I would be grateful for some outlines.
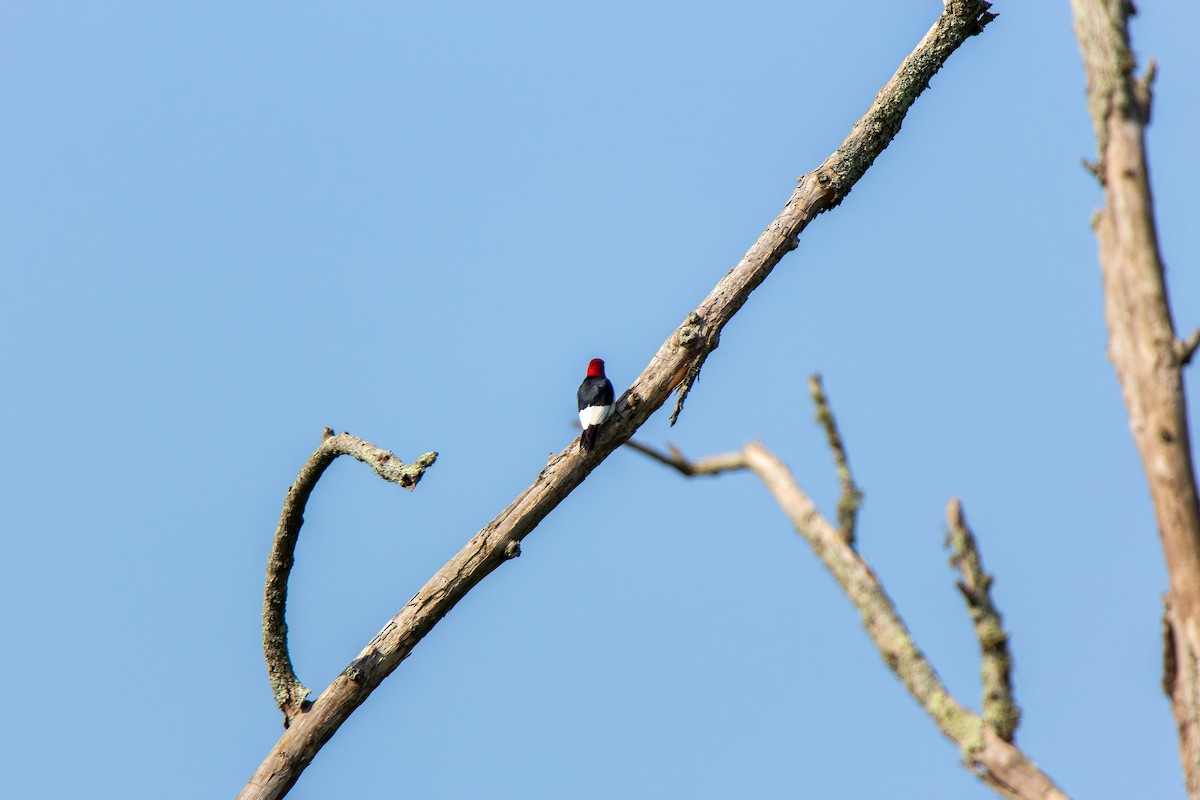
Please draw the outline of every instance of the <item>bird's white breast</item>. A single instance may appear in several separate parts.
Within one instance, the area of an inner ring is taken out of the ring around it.
[[[606,420],[610,415],[612,411],[612,404],[601,406],[591,406],[579,411],[579,418],[582,426],[585,430],[593,426],[598,425]]]

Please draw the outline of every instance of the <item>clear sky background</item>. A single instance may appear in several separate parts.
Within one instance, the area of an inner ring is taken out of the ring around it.
[[[0,795],[15,798],[225,798],[238,791],[282,732],[260,650],[263,566],[285,491],[327,426],[356,433],[408,460],[434,449],[441,458],[412,495],[347,459],[331,468],[310,501],[287,608],[298,675],[319,692],[416,590],[574,438],[574,393],[590,357],[604,357],[619,392],[771,220],[801,175],[826,158],[941,11],[937,0],[860,5],[832,3],[5,3],[0,6],[0,240],[3,415],[11,444],[0,466],[0,677],[6,690]],[[1106,345],[1091,215],[1102,195],[1079,161],[1096,152],[1067,0],[997,2],[1000,19],[956,53],[909,115],[899,136],[838,209],[820,217],[725,332],[674,430],[660,411],[639,438],[700,456],[761,438],[832,513],[837,481],[804,387],[809,373],[822,372],[865,494],[859,544],[952,693],[978,709],[978,647],[943,546],[945,502],[962,497],[1012,636],[1022,746],[1069,793],[1082,798],[1183,797],[1174,723],[1160,689],[1162,553]],[[614,454],[526,540],[522,553],[469,594],[334,737],[299,781],[292,798],[993,797],[881,662],[848,602],[751,475],[689,481],[625,450]],[[1161,235],[1179,329],[1200,324],[1198,5],[1148,2],[1133,29],[1138,55],[1161,61],[1150,147]],[[1200,384],[1188,373],[1194,425]]]

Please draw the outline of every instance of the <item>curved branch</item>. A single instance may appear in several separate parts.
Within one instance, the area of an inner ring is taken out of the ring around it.
[[[1142,78],[1137,79],[1127,23],[1134,5],[1126,0],[1072,0],[1076,31],[1087,74],[1088,102],[1098,142],[1096,173],[1105,191],[1105,205],[1094,217],[1104,292],[1110,356],[1121,385],[1130,425],[1149,485],[1170,582],[1165,620],[1169,645],[1164,662],[1164,680],[1176,719],[1188,793],[1200,799],[1200,673],[1194,667],[1200,660],[1200,503],[1191,448],[1183,367],[1193,356],[1200,335],[1180,342],[1172,320],[1157,233],[1143,132],[1150,116],[1153,63]]]
[[[244,799],[282,797],[337,729],[467,592],[508,559],[519,555],[520,542],[615,449],[625,442],[685,380],[691,387],[705,358],[717,347],[721,331],[784,256],[796,246],[798,236],[816,215],[837,205],[898,132],[906,112],[953,52],[994,18],[983,0],[945,0],[945,10],[879,94],[839,148],[814,171],[803,176],[783,209],[733,269],[669,337],[627,391],[617,401],[614,417],[605,425],[593,450],[583,454],[573,442],[544,468],[533,483],[462,548],[377,635],[310,707],[303,708],[238,796]]]
[[[383,479],[412,490],[420,480],[425,470],[437,460],[437,452],[426,453],[410,465],[397,460],[393,453],[378,448],[364,440],[346,433],[337,434],[325,427],[321,445],[314,451],[287,492],[267,566],[263,616],[263,649],[275,700],[284,714],[284,727],[288,727],[292,718],[302,710],[309,692],[295,674],[288,647],[288,632],[285,616],[288,580],[294,561],[294,554],[306,504],[312,491],[328,466],[339,456],[348,455],[368,465]]]

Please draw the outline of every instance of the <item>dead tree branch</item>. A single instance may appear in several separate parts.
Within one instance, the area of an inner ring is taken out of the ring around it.
[[[572,443],[542,470],[534,482],[462,548],[400,611],[311,705],[301,710],[238,796],[244,800],[282,797],[343,722],[404,659],[432,627],[479,582],[508,559],[519,555],[520,541],[608,456],[631,436],[683,384],[673,417],[676,416],[705,359],[718,345],[721,331],[787,252],[795,248],[798,236],[817,215],[836,206],[894,138],[909,108],[954,51],[993,19],[989,3],[978,0],[945,0],[945,10],[878,95],[838,149],[815,170],[803,176],[783,209],[738,263],[663,344],[631,386],[617,401],[616,414],[605,426],[594,449],[584,454]]]
[[[809,388],[816,410],[816,418],[825,431],[830,449],[834,459],[841,490],[837,511],[838,524],[843,537],[852,547],[855,542],[855,532],[858,511],[863,495],[853,478],[843,440],[839,431],[819,374],[815,374],[810,377]]]
[[[947,508],[948,533],[947,544],[952,550],[951,563],[962,573],[962,580],[957,584],[967,604],[981,649],[981,679],[983,690],[982,710],[984,722],[992,727],[1003,741],[1011,742],[1020,719],[1020,711],[1014,700],[1011,682],[1012,659],[1008,644],[1008,635],[1003,626],[1001,617],[993,602],[990,589],[994,579],[984,571],[974,535],[967,525],[961,502],[953,497]]]
[[[1066,797],[1034,763],[1008,739],[952,697],[914,641],[876,575],[836,527],[829,522],[795,480],[787,466],[759,443],[748,443],[743,451],[747,465],[757,474],[798,531],[807,540],[816,556],[824,563],[860,613],[864,625],[886,663],[947,737],[958,745],[969,768],[1006,797],[1043,800]]]
[[[1165,684],[1176,717],[1188,793],[1200,800],[1200,610],[1200,512],[1190,438],[1182,371],[1200,337],[1179,341],[1171,316],[1155,221],[1143,131],[1150,117],[1153,63],[1142,78],[1137,78],[1127,22],[1134,5],[1126,0],[1072,0],[1076,32],[1086,69],[1088,103],[1099,147],[1094,171],[1104,189],[1105,204],[1092,220],[1098,241],[1109,339],[1108,351],[1121,385],[1132,432],[1148,481],[1171,583],[1166,606],[1167,649],[1164,660]]]
[[[975,617],[973,598],[984,597],[988,610],[975,628],[983,651],[984,717],[971,712],[951,696],[907,629],[881,583],[851,542],[821,513],[784,464],[760,443],[747,443],[741,452],[716,456],[728,472],[746,467],[757,474],[793,525],[832,574],[861,615],[864,626],[884,660],[947,738],[958,744],[968,768],[1004,796],[1024,800],[1065,800],[1066,796],[1011,740],[1019,717],[1008,682],[1007,638],[987,591],[992,579],[983,572],[976,545],[963,519],[957,501],[952,502],[951,534],[957,561],[964,576],[960,586]],[[669,457],[641,444],[634,448],[686,475],[710,474],[699,469],[711,459],[690,462],[676,451]]]
[[[412,490],[420,480],[425,470],[437,460],[437,452],[426,453],[411,464],[404,464],[391,453],[347,433],[337,434],[325,427],[321,444],[312,454],[287,492],[268,561],[263,614],[263,648],[275,700],[284,714],[284,726],[288,727],[292,718],[301,711],[309,692],[295,674],[288,647],[288,631],[285,619],[288,580],[294,561],[294,554],[308,499],[324,471],[339,456],[348,455],[370,466],[381,478]]]
[[[725,472],[741,470],[746,468],[742,454],[739,452],[720,454],[695,461],[688,459],[674,445],[668,445],[670,453],[663,453],[652,447],[644,445],[633,439],[625,441],[624,446],[639,452],[664,465],[675,469],[685,476],[690,477],[705,475],[714,476]]]

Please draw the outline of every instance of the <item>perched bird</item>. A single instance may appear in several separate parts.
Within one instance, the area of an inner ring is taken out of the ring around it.
[[[578,389],[577,396],[580,422],[582,427],[581,447],[583,451],[590,451],[595,443],[600,426],[612,413],[614,401],[614,390],[612,384],[605,375],[603,359],[595,358],[589,362],[586,376]]]

